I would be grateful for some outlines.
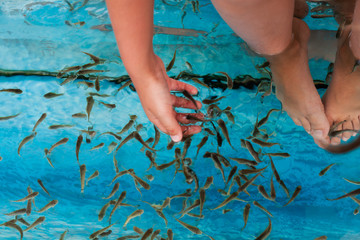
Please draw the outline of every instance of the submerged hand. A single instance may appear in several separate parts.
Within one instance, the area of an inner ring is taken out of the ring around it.
[[[177,97],[171,94],[170,91],[186,91],[193,95],[198,93],[196,88],[188,84],[172,79],[168,77],[162,60],[157,56],[155,56],[155,62],[154,71],[150,74],[148,74],[141,79],[137,79],[134,81],[136,89],[145,112],[150,121],[156,125],[161,131],[171,136],[172,140],[176,142],[180,141],[184,135],[192,135],[201,131],[201,127],[196,125],[180,126],[179,122],[186,125],[194,122],[186,119],[186,115],[190,115],[183,113],[177,113],[174,109],[174,107],[178,107],[192,109],[197,109],[191,101],[181,97]],[[204,118],[201,113],[194,113],[190,114],[200,118]],[[201,102],[196,101],[198,109],[201,107]]]

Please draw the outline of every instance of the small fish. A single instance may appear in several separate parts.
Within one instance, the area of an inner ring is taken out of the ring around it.
[[[289,199],[290,196],[289,191],[286,186],[284,182],[283,182],[281,179],[279,183],[281,187],[282,187],[286,194]]]
[[[30,227],[30,224],[22,218],[17,218],[18,221],[24,225],[28,227],[29,225]]]
[[[88,95],[92,97],[96,96],[99,97],[110,97],[110,95],[106,94],[100,94],[96,92],[89,92]]]
[[[86,186],[90,180],[94,179],[94,178],[99,176],[99,171],[98,170],[94,171],[94,172],[91,176],[90,175],[86,181]]]
[[[350,192],[344,195],[334,199],[328,199],[326,200],[332,201],[337,200],[348,197],[355,196],[360,194],[360,189],[356,189],[356,190]]]
[[[242,229],[242,230],[246,227],[248,219],[249,213],[250,213],[250,209],[251,205],[250,204],[246,204],[246,205],[243,212],[244,224],[243,228]]]
[[[201,188],[199,192],[200,206],[200,210],[199,215],[202,215],[203,208],[206,198],[205,189],[203,188]]]
[[[111,142],[108,147],[108,153],[106,154],[110,154],[112,151],[113,153],[113,151],[116,147],[118,144],[117,142]]]
[[[135,120],[131,119],[123,128],[120,132],[116,133],[120,135],[123,133],[127,131],[132,127],[135,122]]]
[[[143,230],[136,226],[134,226],[133,229],[136,233],[141,234],[143,234]]]
[[[112,203],[110,202],[109,202],[105,204],[101,209],[98,216],[98,221],[102,221],[102,220],[104,217],[106,213],[106,211],[110,205]]]
[[[271,114],[271,113],[281,111],[278,109],[271,109],[264,118],[263,118],[256,124],[257,128],[259,128],[267,122]]]
[[[273,201],[275,201],[276,197],[276,193],[273,181],[273,178],[271,178],[270,185],[270,196]]]
[[[236,172],[237,170],[237,166],[234,166],[231,170],[227,179],[226,184],[227,185],[230,181]]]
[[[75,126],[76,125],[64,124],[61,124],[57,125],[53,125],[49,126],[49,129],[54,130],[64,128],[71,128]]]
[[[20,240],[24,239],[23,238],[23,231],[21,227],[16,224],[17,223],[11,222],[10,221],[5,223],[4,222],[4,226],[12,228],[17,230],[20,234]],[[15,220],[16,222],[16,219]]]
[[[299,185],[295,190],[291,198],[284,206],[284,207],[291,203],[297,196],[299,194],[302,189],[301,185],[300,187]]]
[[[100,82],[98,76],[95,81],[95,90],[99,92],[100,90]]]
[[[225,206],[226,205],[232,201],[236,199],[239,194],[239,192],[233,192],[232,194],[221,203],[215,208],[211,210],[215,210]]]
[[[126,196],[126,191],[123,191],[120,195],[115,204],[109,216],[109,222],[111,222],[112,215],[113,215],[120,204],[125,198]]]
[[[235,124],[235,118],[233,114],[229,111],[224,111],[224,112],[228,119],[232,124]]]
[[[253,177],[246,182],[240,187],[238,187],[240,188],[236,191],[240,193],[241,192],[246,190],[248,186],[252,184],[256,179],[258,177],[263,173],[261,172],[258,173]]]
[[[12,216],[22,215],[26,213],[26,208],[21,208],[23,209],[19,209],[9,213],[3,215]]]
[[[83,75],[95,73],[100,73],[105,72],[105,70],[101,70],[89,69],[86,69],[78,71],[77,75],[78,74],[79,75]],[[95,84],[96,86],[96,83]]]
[[[36,129],[39,124],[46,118],[47,114],[45,113],[43,113],[34,126],[32,130],[32,132],[35,132]]]
[[[332,153],[336,153],[337,154],[341,153],[345,153],[353,150],[359,147],[360,145],[360,136],[358,136],[355,140],[350,142],[351,143],[342,144],[334,146],[335,145],[330,145],[325,148],[328,151]]]
[[[41,213],[44,212],[49,209],[56,206],[58,204],[58,200],[53,200],[51,201],[42,208],[41,209],[37,211],[37,213]]]
[[[86,112],[87,112],[88,120],[88,122],[90,118],[90,114],[94,104],[94,100],[92,96],[88,96],[86,100],[87,100]]]
[[[202,234],[202,231],[196,227],[194,226],[192,226],[186,223],[181,221],[181,220],[175,218],[175,220],[181,224],[181,225],[189,230],[195,234]]]
[[[271,220],[272,219],[268,218],[269,222],[269,224],[267,228],[254,240],[264,240],[269,236],[272,229],[272,225]]]
[[[63,232],[60,237],[59,240],[65,240],[65,237],[68,231],[69,230],[67,230]]]
[[[209,89],[210,87],[208,85],[197,78],[193,77],[195,78],[192,78],[190,79],[196,83],[200,84],[200,85],[205,87]]]
[[[25,231],[27,231],[31,229],[45,221],[45,217],[43,216],[40,217],[34,221],[31,225],[24,230]]]
[[[149,181],[153,181],[154,180],[154,176],[152,175],[145,175],[145,178],[149,180]]]
[[[89,238],[91,239],[95,239],[97,236],[106,231],[114,225],[116,223],[114,223],[110,225],[95,232],[91,234]]]
[[[313,18],[330,18],[335,16],[331,14],[330,14],[314,14],[310,16]]]
[[[187,61],[185,63],[186,68],[187,67],[190,72],[193,72],[193,69],[191,64]]]
[[[168,229],[167,232],[168,240],[173,240],[173,233],[172,229]]]
[[[51,92],[47,93],[44,95],[43,96],[43,97],[49,99],[57,97],[64,95],[63,93],[58,93],[60,94],[56,93]]]
[[[141,177],[136,176],[134,172],[130,171],[129,173],[135,180],[139,182],[139,183],[144,189],[148,190],[150,189],[150,185],[140,178]]]
[[[234,149],[234,148],[231,144],[228,131],[225,123],[222,119],[218,119],[218,121],[217,122],[222,132],[225,137],[225,138],[228,142],[230,146]]]
[[[259,185],[258,186],[258,190],[259,192],[264,198],[269,200],[272,201],[272,199],[267,193],[264,187],[265,186]]]
[[[197,104],[195,100],[188,91],[184,90],[183,92],[182,90],[183,95],[192,102],[194,106],[196,109],[197,110],[199,110]]]
[[[76,146],[76,155],[77,161],[79,164],[79,153],[81,145],[83,141],[83,136],[81,135],[79,135],[77,139]]]
[[[151,233],[152,235],[153,229],[154,228],[151,228],[146,231],[145,232],[140,240],[146,240],[149,236],[150,238]]]
[[[204,146],[208,139],[208,138],[207,134],[205,137],[203,137],[199,144],[197,146],[197,150],[195,158],[196,158],[201,148]]]
[[[77,79],[78,75],[71,75],[65,79],[60,85],[61,86],[62,86]]]
[[[273,215],[265,208],[256,201],[253,201],[254,206],[258,207],[260,209],[266,213],[270,216],[273,217]]]
[[[138,141],[145,147],[149,149],[149,150],[156,151],[154,148],[152,148],[147,144],[145,142],[141,137],[139,134],[140,133],[134,132],[134,138]]]
[[[81,188],[81,193],[85,192],[84,191],[85,183],[85,178],[86,168],[85,164],[82,164],[80,167],[80,172]]]
[[[176,161],[177,160],[175,160],[171,161],[171,162],[159,165],[157,165],[155,166],[157,170],[163,170],[173,165]]]
[[[170,61],[166,68],[166,72],[170,71],[174,65],[176,57],[176,50],[175,50],[172,60]]]
[[[232,89],[233,87],[233,81],[231,77],[225,72],[216,72],[224,75],[225,75],[225,76],[227,80],[227,85],[228,89]]]
[[[101,143],[91,148],[90,151],[96,150],[101,148],[106,144],[103,143]]]
[[[26,137],[20,142],[17,153],[18,153],[19,157],[20,155],[20,151],[23,146],[30,141],[36,136],[37,132],[35,132],[30,135]]]
[[[50,196],[49,192],[47,190],[40,179],[37,180],[38,183],[44,191],[45,192]]]
[[[251,143],[250,142],[245,140],[245,145],[249,152],[252,156],[256,162],[260,163],[261,161],[259,157],[259,153],[255,151]]]
[[[275,143],[265,142],[256,138],[252,138],[251,141],[261,146],[262,147],[271,147],[275,145],[280,145],[279,143]]]
[[[166,227],[168,223],[168,222],[167,218],[165,216],[162,211],[163,210],[156,210],[156,212],[160,218],[161,217],[165,222]]]
[[[59,146],[63,144],[66,144],[67,143],[69,139],[68,138],[64,138],[60,140],[56,143],[52,145],[48,151],[48,154],[46,155],[50,155],[54,148],[57,148],[55,147]]]
[[[215,103],[226,97],[227,96],[223,96],[215,99],[205,99],[201,102],[204,104],[208,104],[207,105]]]
[[[271,167],[274,175],[277,182],[280,183],[281,180],[279,175],[277,171],[273,162],[272,158],[269,156],[270,157]]]
[[[319,176],[323,176],[330,168],[336,164],[337,163],[332,163],[334,164],[331,164],[322,170],[320,171]]]
[[[343,179],[350,183],[357,185],[360,185],[360,181],[354,181],[344,178]]]
[[[85,81],[79,81],[76,83],[85,85],[89,88],[93,88],[94,87],[94,83]]]
[[[314,239],[315,240],[327,240],[327,236],[323,235],[325,236],[321,236]]]
[[[16,89],[18,88],[14,89],[1,89],[0,92],[7,92],[17,94],[21,94],[23,91],[20,89]]]
[[[285,158],[290,157],[290,154],[286,153],[264,153],[264,155],[272,156],[279,157],[284,157]]]
[[[112,109],[116,108],[116,105],[115,104],[111,104],[100,101],[99,102],[99,103],[110,109]]]
[[[160,132],[154,124],[155,137],[153,138],[155,139],[153,144],[152,147],[153,148],[157,145],[160,139]]]
[[[100,133],[99,137],[103,135],[110,135],[114,137],[118,140],[121,141],[122,139],[122,137],[112,132],[105,132],[101,134]]]
[[[108,199],[112,197],[118,190],[120,185],[119,183],[116,183],[113,188],[111,192],[108,197],[103,197],[103,199]]]
[[[230,157],[228,158],[238,163],[239,164],[243,164],[251,166],[255,166],[259,164],[255,161],[250,160],[242,158],[234,158]]]
[[[82,113],[76,113],[71,116],[74,118],[85,118],[88,116],[86,114]]]
[[[207,178],[205,183],[203,187],[201,187],[205,190],[209,188],[213,183],[214,178],[215,177],[211,176]]]
[[[156,239],[156,237],[160,234],[161,230],[159,229],[155,231],[154,231],[151,236],[150,240],[152,240]]]
[[[94,63],[98,63],[106,61],[92,54],[86,52],[82,52],[85,54],[89,56],[94,62]],[[86,0],[84,1],[87,2]]]
[[[123,226],[123,228],[125,228],[127,224],[128,224],[130,220],[136,217],[141,216],[144,212],[145,211],[141,209],[137,209],[139,210],[136,210],[131,214],[128,216]]]

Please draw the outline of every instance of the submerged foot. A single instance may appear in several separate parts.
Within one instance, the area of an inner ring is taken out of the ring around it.
[[[360,71],[359,67],[354,68],[355,59],[349,46],[348,33],[340,39],[336,58],[332,80],[323,98],[326,114],[331,125],[338,125],[337,130],[351,129],[357,131],[360,129],[360,82]],[[340,143],[341,139],[345,141],[357,133],[349,131],[331,139],[331,144],[336,144]],[[336,124],[344,121],[346,121],[343,124]]]
[[[285,51],[277,55],[267,57],[270,63],[273,76],[273,80],[276,86],[276,93],[277,97],[282,103],[283,108],[297,125],[301,125],[307,132],[313,136],[315,141],[319,146],[324,147],[330,142],[327,136],[329,129],[329,123],[324,111],[324,108],[319,95],[314,85],[310,72],[308,63],[307,44],[310,35],[310,31],[306,23],[301,20],[294,18],[293,23],[293,40]]]

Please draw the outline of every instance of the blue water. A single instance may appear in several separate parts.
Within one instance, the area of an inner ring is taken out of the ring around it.
[[[103,221],[98,222],[98,214],[113,186],[108,186],[115,175],[112,154],[108,154],[108,145],[117,139],[109,135],[98,136],[105,131],[119,132],[130,119],[129,115],[134,114],[138,116],[136,123],[144,126],[140,133],[143,139],[154,136],[153,126],[147,119],[136,94],[127,88],[114,95],[119,85],[105,81],[101,82],[101,94],[110,94],[108,98],[93,97],[97,100],[116,104],[116,109],[109,110],[96,101],[89,120],[71,118],[72,113],[85,112],[87,92],[95,92],[75,82],[60,87],[61,80],[51,77],[18,76],[14,77],[0,77],[0,88],[21,88],[24,94],[0,93],[0,117],[21,113],[17,118],[1,122],[0,137],[1,174],[0,213],[6,213],[26,207],[26,202],[20,203],[10,202],[27,196],[27,186],[40,193],[35,200],[36,206],[30,216],[22,215],[30,224],[40,216],[46,216],[44,223],[29,231],[24,233],[24,239],[58,239],[65,230],[69,231],[64,239],[89,239],[90,234],[108,225],[109,208]],[[261,152],[286,152],[290,154],[289,158],[273,157],[275,165],[291,194],[301,184],[302,190],[294,202],[285,207],[281,207],[289,200],[280,186],[275,182],[277,197],[275,202],[265,200],[253,185],[248,188],[249,196],[241,192],[239,198],[250,201],[256,200],[271,212],[273,228],[268,239],[312,239],[325,234],[330,239],[360,239],[359,217],[352,214],[357,206],[350,198],[332,202],[325,199],[339,196],[357,188],[342,179],[359,180],[358,159],[359,150],[343,155],[332,155],[317,147],[301,127],[295,126],[286,113],[273,113],[265,127],[272,141],[281,144],[268,149],[264,148]],[[67,66],[87,63],[90,59],[80,51],[87,51],[109,60],[97,69],[107,69],[106,76],[119,76],[126,73],[120,61],[112,32],[104,32],[92,29],[93,25],[110,23],[103,1],[90,1],[85,7],[74,13],[70,14],[65,3],[57,0],[45,5],[37,4],[27,10],[26,5],[34,1],[3,1],[0,6],[1,44],[0,53],[2,57],[0,68],[11,70],[40,70],[57,71]],[[103,239],[116,239],[124,235],[134,234],[132,227],[161,229],[160,235],[165,238],[167,229],[172,228],[175,239],[209,239],[204,235],[195,235],[181,226],[175,219],[182,207],[182,199],[171,200],[171,207],[162,210],[169,221],[167,226],[149,205],[141,201],[159,204],[167,197],[183,193],[189,188],[194,188],[194,184],[187,184],[182,173],[177,174],[172,184],[175,166],[158,172],[153,168],[146,172],[150,162],[141,150],[142,145],[133,139],[123,146],[116,155],[120,170],[132,168],[143,180],[148,173],[154,176],[150,190],[141,189],[142,196],[135,188],[132,178],[126,175],[118,179],[120,189],[112,199],[117,199],[122,191],[128,192],[124,202],[135,206],[119,208],[112,217],[112,235]],[[170,61],[174,49],[178,49],[176,63],[170,74],[176,74],[185,69],[185,61],[190,61],[196,73],[203,74],[226,70],[231,76],[245,74],[260,77],[253,65],[264,60],[252,57],[219,17],[209,2],[204,0],[199,14],[193,14],[189,5],[184,22],[185,27],[209,32],[215,23],[221,23],[211,37],[191,37],[168,35],[154,35],[155,50],[166,62]],[[217,145],[216,138],[211,136],[196,159],[197,145],[206,133],[194,135],[187,156],[193,159],[191,168],[197,173],[201,187],[208,176],[214,176],[214,184],[207,191],[203,213],[205,217],[199,220],[185,215],[181,220],[197,227],[215,239],[255,239],[268,225],[268,216],[252,205],[246,229],[240,231],[244,224],[242,213],[246,203],[238,201],[231,202],[224,208],[233,210],[223,215],[222,209],[212,211],[224,198],[217,190],[225,187],[221,174],[214,166],[212,160],[201,156],[207,151],[215,152]],[[222,116],[230,132],[230,138],[235,150],[224,140],[220,153],[226,157],[238,157],[252,159],[248,151],[240,146],[240,139],[250,135],[257,116],[263,117],[269,109],[282,107],[273,94],[262,101],[256,91],[243,88],[235,90],[208,89],[193,83],[199,90],[198,100],[221,95],[227,96],[218,105],[222,109],[230,105],[235,116],[235,125]],[[79,154],[80,164],[86,164],[86,179],[97,169],[101,175],[89,182],[81,194],[79,166],[75,154],[75,145],[81,130],[92,126],[98,134],[87,144],[84,140]],[[162,1],[156,1],[155,25],[181,28],[181,14],[177,8],[163,5]],[[156,151],[156,162],[160,164],[173,161],[175,147],[182,148],[183,143],[176,144],[172,150],[165,150],[170,138],[162,134]],[[38,126],[36,137],[21,148],[21,158],[17,153],[18,144],[29,134],[42,113],[47,113],[47,118]],[[311,67],[315,79],[324,79],[328,62],[323,60],[311,60]],[[330,20],[315,21],[308,16],[309,25],[314,29],[336,30],[336,24]],[[55,169],[45,160],[44,149],[65,137],[69,138],[67,144],[56,147],[50,156]],[[272,174],[270,167],[254,183],[264,185],[269,193]],[[1,226],[1,239],[19,239],[18,231]],[[143,215],[130,221],[126,229],[122,227],[128,215],[137,209],[144,209]],[[34,212],[53,199],[58,199],[58,205],[41,214]],[[77,28],[64,25],[65,19],[72,22],[85,21],[85,26]],[[73,128],[50,130],[49,126],[56,124],[73,124]],[[46,99],[42,96],[49,91],[65,94],[55,99]],[[331,163],[337,163],[322,177],[318,176],[319,172]],[[46,194],[37,183],[38,178],[42,180],[50,195]],[[197,191],[188,201],[188,206],[200,196]],[[104,142],[104,147],[98,150],[90,151],[92,147]],[[14,218],[0,214],[0,223]],[[270,161],[263,155],[264,162],[258,167],[265,167]],[[123,139],[133,130],[134,126],[122,135]],[[224,168],[226,178],[231,168]],[[197,207],[192,213],[200,212]],[[261,149],[254,144],[256,150]]]

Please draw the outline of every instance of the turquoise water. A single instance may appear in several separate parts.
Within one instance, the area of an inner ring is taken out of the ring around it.
[[[42,224],[24,233],[24,239],[59,239],[62,233],[68,229],[65,239],[89,239],[90,234],[109,225],[110,208],[102,221],[98,221],[98,214],[103,205],[109,201],[101,198],[108,196],[114,184],[109,185],[116,173],[113,162],[113,154],[108,154],[108,147],[111,142],[120,142],[111,136],[99,134],[110,131],[119,132],[130,120],[129,115],[137,114],[136,124],[144,124],[139,133],[144,140],[154,136],[154,127],[147,119],[136,94],[127,87],[115,94],[120,85],[102,80],[100,94],[109,94],[106,98],[96,97],[89,121],[71,117],[74,113],[85,112],[88,94],[96,90],[75,82],[60,86],[62,80],[53,77],[21,76],[0,77],[0,88],[19,88],[23,90],[23,94],[0,93],[1,117],[21,113],[18,117],[1,122],[1,142],[0,151],[2,171],[0,175],[0,212],[4,214],[26,207],[27,202],[11,202],[26,196],[28,186],[40,193],[35,199],[36,206],[29,216],[21,215],[30,224],[41,216],[47,217]],[[356,189],[355,185],[346,182],[343,178],[359,181],[357,165],[359,150],[343,155],[332,155],[317,147],[309,136],[284,113],[275,112],[264,127],[270,136],[270,141],[281,145],[263,149],[261,153],[286,152],[290,154],[289,158],[273,157],[274,163],[282,179],[292,195],[297,186],[301,185],[302,189],[295,201],[283,208],[288,199],[282,188],[275,181],[276,202],[266,200],[258,192],[256,185],[248,188],[249,196],[242,192],[238,197],[248,202],[257,201],[272,213],[272,230],[268,239],[312,239],[324,235],[331,239],[360,239],[359,216],[352,213],[358,205],[350,199],[329,202],[326,198],[334,198]],[[52,1],[28,5],[34,1],[5,1],[1,2],[0,19],[1,31],[0,36],[1,70],[38,70],[56,72],[65,67],[89,63],[89,58],[80,51],[90,52],[107,60],[105,64],[95,68],[108,70],[104,75],[116,77],[126,73],[120,61],[112,32],[105,32],[90,28],[95,25],[110,23],[103,1],[89,1],[88,5],[71,14],[63,1]],[[122,236],[135,234],[132,226],[137,226],[145,231],[150,228],[162,230],[159,236],[166,238],[166,230],[173,229],[175,239],[208,239],[207,235],[195,235],[180,225],[175,219],[182,208],[183,198],[172,200],[170,206],[162,210],[168,221],[167,225],[146,202],[160,205],[168,197],[183,193],[189,188],[194,189],[194,183],[187,184],[183,173],[178,173],[173,181],[175,166],[159,171],[153,168],[146,172],[151,163],[141,150],[142,144],[132,139],[117,152],[116,157],[120,171],[132,168],[136,174],[150,184],[150,190],[141,189],[141,195],[136,189],[132,178],[129,174],[119,178],[120,189],[111,199],[117,200],[123,190],[127,192],[124,202],[134,206],[118,208],[112,217],[112,234],[102,239],[116,239]],[[158,34],[154,36],[155,49],[165,62],[170,62],[174,49],[178,48],[176,63],[170,74],[175,75],[186,69],[185,61],[192,63],[195,74],[205,74],[224,70],[232,76],[247,74],[257,77],[265,76],[257,72],[253,65],[264,61],[251,55],[220,18],[208,1],[200,1],[200,13],[194,14],[188,5],[183,27],[209,32],[219,22],[218,29],[206,37],[201,35],[195,37]],[[187,156],[192,159],[191,169],[196,173],[201,188],[209,176],[214,176],[214,184],[207,190],[202,219],[185,216],[180,220],[197,227],[204,233],[216,239],[255,239],[268,225],[268,216],[252,204],[247,225],[243,231],[243,210],[247,202],[234,201],[221,209],[212,210],[226,198],[217,191],[225,187],[221,174],[211,159],[202,157],[206,151],[216,152],[217,144],[216,137],[212,135],[195,159],[197,146],[206,133],[202,132],[193,137]],[[238,88],[233,90],[209,89],[189,81],[199,89],[198,100],[216,96],[227,96],[218,103],[221,110],[231,105],[235,120],[235,125],[228,121],[225,115],[221,116],[229,130],[231,142],[236,150],[232,149],[225,139],[219,151],[225,158],[234,157],[252,159],[248,151],[240,146],[240,140],[250,135],[257,117],[261,118],[272,108],[281,108],[280,104],[273,94],[262,101],[255,89]],[[181,28],[181,14],[179,8],[165,5],[160,1],[156,1],[155,25]],[[76,142],[81,130],[86,130],[91,126],[97,134],[86,144],[86,133],[79,154],[80,164],[86,164],[86,179],[97,169],[100,176],[90,181],[81,194],[79,166],[75,154]],[[162,133],[156,152],[156,164],[173,161],[175,147],[182,149],[184,143],[177,144],[170,150],[165,149],[170,139]],[[310,60],[314,79],[325,79],[328,62],[322,60]],[[21,158],[17,153],[20,141],[31,134],[33,126],[43,113],[47,113],[47,117],[38,127],[36,137],[21,148]],[[306,17],[312,29],[337,30],[334,21],[322,19],[318,22]],[[70,138],[67,143],[54,149],[50,156],[54,167],[49,166],[43,151],[64,137]],[[263,185],[270,192],[271,167],[269,166],[254,183]],[[0,239],[19,239],[19,234],[16,230],[2,226]],[[144,214],[130,221],[126,228],[122,228],[127,216],[137,209],[144,209]],[[60,201],[57,205],[43,213],[34,212],[53,199]],[[42,96],[50,91],[65,94],[56,98],[47,99]],[[84,27],[71,27],[65,24],[66,20],[72,22],[85,21]],[[52,130],[48,127],[56,124],[70,124],[74,127]],[[109,110],[96,100],[116,104],[116,109]],[[319,172],[331,163],[337,163],[321,178]],[[260,168],[269,165],[269,158],[262,154]],[[188,200],[188,206],[200,197],[196,191]],[[10,221],[13,217],[0,214],[0,222]],[[39,178],[51,195],[46,194],[37,183]],[[90,148],[104,142],[103,148],[90,152]],[[134,125],[129,131],[120,135],[124,138],[135,129]],[[144,176],[151,174],[155,179],[150,182]],[[226,178],[230,171],[231,167],[224,167]],[[199,208],[195,208],[191,213],[199,214]],[[231,209],[229,213],[223,214],[222,209]],[[229,160],[233,166],[244,167]],[[257,151],[261,148],[254,144]]]

